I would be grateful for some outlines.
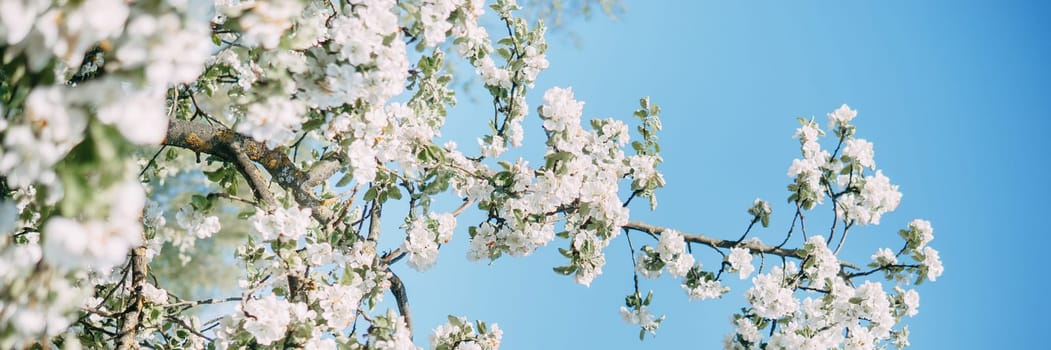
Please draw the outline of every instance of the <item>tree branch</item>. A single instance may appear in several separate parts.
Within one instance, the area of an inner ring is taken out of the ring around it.
[[[245,156],[239,144],[235,143],[229,146],[233,154],[236,158],[235,164],[238,169],[244,176],[254,194],[267,208],[272,209],[276,207],[277,203],[267,185],[266,181],[261,173],[252,161]]]
[[[271,175],[271,179],[291,194],[299,205],[311,209],[313,217],[324,225],[333,217],[331,212],[315,195],[312,188],[322,183],[339,169],[339,161],[330,158],[323,160],[308,172],[299,169],[285,153],[279,150],[268,149],[265,144],[239,134],[225,127],[170,118],[167,135],[163,145],[178,147],[212,155],[231,163],[237,164],[242,171],[254,168],[243,164],[244,159],[260,164]],[[261,192],[252,179],[252,175],[245,174],[257,195]],[[266,203],[266,197],[259,197]]]
[[[409,307],[407,294],[403,283],[398,276],[388,269],[391,275],[390,279],[391,283],[390,289],[395,298],[399,312],[404,319],[411,338],[413,333],[412,330],[412,322],[411,311]]]
[[[746,248],[755,253],[771,254],[784,257],[801,258],[805,253],[802,249],[788,249],[766,245],[761,243],[753,242],[745,242],[739,243],[734,241],[712,238],[707,236],[682,232],[685,241],[709,245],[714,247],[725,248],[741,247]],[[625,225],[623,228],[635,230],[657,235],[669,229],[636,221],[632,221]],[[846,267],[854,269],[858,269],[858,267],[852,263],[840,261],[840,265]]]
[[[122,350],[127,349],[139,349],[136,339],[137,329],[139,325],[141,313],[143,309],[143,297],[141,293],[142,286],[145,284],[148,271],[148,265],[145,246],[139,246],[132,250],[130,262],[131,266],[131,276],[132,280],[131,291],[132,302],[122,315],[117,348]]]

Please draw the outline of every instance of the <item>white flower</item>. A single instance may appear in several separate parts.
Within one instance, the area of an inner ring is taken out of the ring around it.
[[[72,106],[72,99],[68,95],[71,89],[61,86],[48,86],[33,89],[26,98],[24,109],[25,124],[14,124],[8,127],[0,151],[0,173],[5,174],[9,187],[24,188],[35,182],[47,185],[53,185],[57,178],[52,168],[61,159],[77,144],[83,139],[89,119],[81,108]]]
[[[275,295],[270,294],[262,298],[245,301],[242,311],[244,315],[244,329],[250,333],[260,345],[269,345],[285,336],[287,326],[291,323],[290,305],[287,301],[277,299]]]
[[[429,47],[432,47],[442,43],[446,40],[446,33],[453,27],[452,23],[448,21],[450,14],[454,11],[461,1],[447,0],[424,0],[420,8],[421,21],[423,25],[424,33],[424,44]]]
[[[933,229],[930,222],[926,220],[914,219],[908,224],[909,228],[915,230],[919,235],[920,240],[918,243],[918,248],[923,248],[930,242],[934,239],[933,233]]]
[[[499,87],[509,90],[511,87],[511,74],[509,70],[497,67],[489,55],[479,60],[477,64],[476,73],[481,76],[486,86]]]
[[[237,124],[237,131],[248,135],[257,141],[265,142],[269,148],[275,148],[289,143],[295,139],[295,133],[298,132],[304,120],[304,106],[296,100],[274,96],[249,106],[242,122]]]
[[[855,161],[861,166],[866,168],[875,169],[873,145],[872,143],[863,139],[850,139],[845,142],[843,150],[843,155]]]
[[[361,288],[361,279],[355,276],[351,284],[349,285],[336,284],[322,288],[314,294],[322,310],[321,316],[327,321],[327,325],[334,331],[339,332],[350,326],[356,317],[357,310],[363,295]]]
[[[744,341],[754,344],[758,344],[762,337],[754,323],[750,319],[741,317],[734,322],[735,328],[735,333],[739,335]]]
[[[810,261],[805,269],[806,273],[817,286],[825,286],[827,281],[836,277],[840,270],[840,266],[839,261],[832,251],[827,246],[824,237],[819,235],[810,237],[805,244],[805,248],[808,252],[808,257]]]
[[[413,344],[410,333],[403,317],[395,315],[392,310],[388,312],[388,318],[392,320],[394,331],[389,340],[381,340],[376,342],[375,346],[377,350],[415,350],[420,348]]]
[[[144,14],[133,16],[114,52],[119,66],[126,69],[140,68],[144,69],[148,85],[165,86],[169,84],[191,82],[198,77],[210,55],[212,46],[209,40],[210,31],[205,24],[197,21],[185,21],[173,12],[154,17]]]
[[[543,98],[545,103],[540,108],[541,115],[544,120],[544,129],[551,132],[558,132],[564,130],[570,125],[578,125],[583,108],[584,102],[576,101],[573,94],[572,88],[565,88],[553,87],[545,92]]]
[[[437,238],[440,244],[448,243],[451,239],[454,231],[457,224],[456,217],[449,213],[437,214],[429,213],[428,218],[435,221],[437,225]]]
[[[51,2],[46,0],[17,0],[13,1],[0,1],[0,41],[11,44],[16,44],[22,41],[32,29],[34,22],[40,14],[50,7]]]
[[[96,115],[99,121],[116,126],[123,136],[131,142],[139,144],[160,144],[165,138],[168,128],[168,118],[164,111],[165,99],[161,90],[153,91],[131,91],[114,80],[107,80],[94,83],[84,84],[85,97],[98,106]]]
[[[104,220],[91,220],[82,223],[71,219],[59,216],[52,216],[44,226],[44,255],[50,261],[61,267],[68,268],[86,268],[104,271],[111,267],[124,261],[127,252],[133,247],[142,243],[142,226],[140,218],[145,202],[145,194],[140,184],[136,181],[128,181],[104,192],[102,199],[110,203],[109,216]]]
[[[643,305],[635,309],[629,309],[625,306],[620,306],[620,312],[624,321],[630,324],[638,325],[643,329],[654,335],[660,323],[664,319],[663,315],[659,318],[655,318],[653,314],[649,311],[647,306]]]
[[[799,306],[799,301],[794,298],[792,289],[783,287],[782,284],[782,275],[792,276],[795,265],[789,262],[789,268],[783,271],[781,267],[774,268],[770,273],[758,275],[752,278],[753,286],[745,293],[745,297],[752,306],[759,317],[773,319],[777,319],[788,316],[798,310]]]
[[[304,350],[337,350],[337,344],[334,339],[328,338],[313,337],[304,344]]]
[[[744,248],[735,247],[731,248],[731,252],[727,259],[731,266],[731,271],[738,271],[740,279],[746,279],[755,269],[752,263],[753,257],[748,249]]]
[[[277,208],[271,213],[267,213],[259,209],[251,220],[252,226],[252,233],[257,235],[264,240],[272,240],[280,238],[292,240],[296,240],[306,234],[309,227],[312,223],[310,208],[299,209],[297,208]]]
[[[857,110],[851,110],[848,105],[844,104],[834,111],[828,114],[830,126],[834,128],[848,125],[857,114]]]
[[[156,305],[163,305],[168,303],[168,294],[164,289],[160,289],[149,283],[146,283],[141,286],[141,292],[143,296],[147,301]]]
[[[376,150],[368,145],[367,141],[361,140],[355,140],[347,149],[350,165],[352,169],[354,179],[360,183],[365,183],[373,181],[377,171]]]
[[[402,244],[402,249],[409,253],[409,266],[419,271],[426,271],[436,263],[438,256],[438,245],[436,241],[436,234],[428,229],[423,220],[415,220],[408,230],[406,239]]]
[[[702,300],[719,298],[725,293],[729,291],[729,288],[722,286],[720,280],[713,280],[701,279],[695,288],[690,288],[685,281],[680,285],[687,293],[690,301],[697,300]]]
[[[200,212],[195,210],[191,207],[182,207],[176,214],[176,221],[178,226],[199,239],[204,239],[210,237],[221,229],[221,225],[217,216],[205,216]]]
[[[675,259],[667,263],[667,268],[670,275],[674,277],[681,277],[686,275],[695,262],[695,258],[690,254],[686,253],[682,253]]]
[[[883,175],[881,170],[877,170],[875,176],[865,176],[860,194],[848,193],[840,197],[837,212],[838,217],[849,220],[855,220],[857,224],[879,224],[881,216],[896,209],[900,202],[902,195],[898,190],[898,186],[891,184],[889,178]]]
[[[897,264],[897,257],[890,249],[886,248],[879,248],[876,253],[871,256],[871,259],[879,266],[884,266]]]
[[[307,244],[306,255],[307,261],[313,266],[319,266],[331,263],[334,259],[332,246],[326,242],[320,242],[322,243]]]
[[[657,251],[664,262],[671,262],[680,254],[686,254],[686,244],[683,235],[678,231],[669,229],[661,233],[657,248]]]
[[[919,293],[912,289],[910,289],[903,294],[902,298],[905,305],[907,309],[907,315],[911,317],[918,314],[918,309],[920,301],[919,298],[920,298]]]
[[[283,34],[293,25],[292,20],[302,12],[303,4],[298,1],[257,1],[249,2],[250,12],[241,16],[239,22],[243,32],[242,40],[244,44],[252,46],[259,45],[266,49],[273,49],[277,47]]]
[[[923,267],[927,272],[927,279],[933,282],[943,273],[943,268],[938,251],[928,246],[923,249],[922,260],[921,262]]]

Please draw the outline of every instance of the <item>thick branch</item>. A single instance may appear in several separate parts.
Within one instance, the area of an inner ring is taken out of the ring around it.
[[[253,194],[269,208],[274,208],[277,203],[269,189],[263,176],[255,165],[243,152],[239,144],[233,144],[229,146],[236,159],[236,165],[239,171],[243,174],[250,186],[249,187],[253,190]]]
[[[805,253],[802,249],[787,249],[778,247],[770,246],[760,243],[748,241],[739,243],[735,241],[712,238],[707,236],[682,232],[685,241],[690,242],[708,245],[720,248],[728,248],[739,247],[746,248],[755,253],[771,254],[784,257],[801,258]],[[645,232],[652,234],[658,235],[669,229],[640,222],[632,221],[625,225],[624,228]],[[857,269],[859,268],[852,263],[840,261],[841,266]]]
[[[404,319],[411,338],[412,334],[412,322],[411,311],[409,307],[407,294],[403,283],[399,277],[390,270],[391,293],[394,295],[399,312],[403,317]]]
[[[141,292],[142,287],[146,282],[146,276],[148,272],[148,264],[146,256],[146,248],[143,246],[133,248],[131,256],[131,303],[122,315],[118,341],[117,346],[118,349],[139,349],[138,344],[136,340],[136,336],[144,301]]]
[[[240,168],[245,168],[239,160],[241,156],[262,166],[270,174],[273,181],[292,194],[298,204],[311,209],[313,217],[324,224],[330,220],[332,213],[313,193],[312,187],[320,184],[339,169],[339,161],[332,159],[324,159],[308,172],[299,169],[284,151],[268,149],[265,144],[239,134],[225,127],[175,119],[171,119],[164,145],[174,146],[212,155],[231,163],[238,164]],[[249,182],[258,196],[260,192],[248,174]],[[264,197],[259,197],[264,203],[268,200]]]

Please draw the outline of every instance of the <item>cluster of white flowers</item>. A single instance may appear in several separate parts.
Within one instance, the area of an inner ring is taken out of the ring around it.
[[[249,105],[243,119],[237,126],[236,130],[240,133],[247,135],[258,141],[266,143],[268,147],[273,148],[290,143],[294,140],[304,120],[305,108],[299,101],[272,95],[264,101]]]
[[[143,230],[140,219],[146,199],[142,186],[137,181],[127,181],[110,189],[102,195],[100,201],[109,204],[108,217],[82,222],[69,218],[57,216],[51,217],[44,226],[43,236],[44,246],[44,258],[55,266],[67,269],[81,269],[88,268],[103,272],[124,261],[126,253],[133,247],[143,243]]]
[[[61,275],[51,274],[44,279],[32,280],[27,283],[26,276],[30,276],[35,265],[40,259],[39,246],[31,245],[18,248],[0,248],[0,257],[4,262],[0,272],[0,282],[4,282],[6,294],[18,296],[12,300],[0,300],[0,328],[6,332],[0,339],[0,346],[7,348],[22,348],[43,337],[53,337],[65,331],[72,323],[74,319],[72,310],[78,309],[86,298],[90,296],[90,291],[72,284]]]
[[[723,343],[724,349],[742,350],[758,348],[758,343],[763,337],[759,332],[759,330],[751,319],[742,317],[734,321],[734,332],[726,336]],[[735,343],[735,336],[740,338],[741,343]]]
[[[426,271],[436,263],[438,256],[438,245],[447,243],[451,238],[456,225],[456,218],[451,214],[439,214],[429,213],[426,218],[418,218],[410,222],[406,239],[402,244],[402,249],[409,253],[408,265],[419,271]]]
[[[458,317],[450,316],[448,323],[439,326],[433,330],[429,340],[431,345],[429,349],[470,350],[495,350],[499,349],[502,339],[503,332],[496,323],[489,325],[479,320],[473,324],[463,317]]]
[[[755,276],[752,280],[753,286],[745,292],[745,296],[757,316],[769,319],[779,319],[797,311],[799,307],[799,302],[793,295],[793,289],[790,287],[798,270],[794,262],[788,262],[783,268],[779,266],[774,268],[768,273]]]
[[[744,279],[751,275],[756,270],[752,263],[753,257],[748,249],[739,247],[735,247],[731,249],[729,256],[728,254],[727,260],[730,264],[729,272],[738,272],[740,279]]]
[[[543,23],[531,27],[510,13],[518,8],[514,1],[502,0],[492,7],[510,34],[496,50],[479,18],[485,13],[483,0],[353,0],[345,3],[262,0],[216,0],[213,25],[191,19],[185,0],[163,2],[10,0],[0,2],[0,41],[6,61],[46,78],[41,82],[3,76],[26,97],[20,106],[0,106],[0,171],[13,194],[54,207],[22,215],[25,203],[0,202],[0,233],[13,233],[0,246],[0,348],[19,348],[67,330],[81,306],[107,312],[106,301],[90,297],[97,286],[108,286],[121,298],[136,292],[151,308],[169,304],[168,291],[149,283],[128,287],[113,267],[125,261],[130,248],[148,243],[151,259],[167,241],[184,252],[196,242],[220,231],[219,218],[185,207],[173,215],[180,234],[174,234],[156,205],[143,216],[145,193],[131,170],[92,189],[96,182],[71,169],[100,169],[107,161],[131,158],[130,146],[157,144],[165,138],[169,118],[203,118],[279,150],[301,137],[311,151],[337,157],[357,185],[369,184],[374,206],[402,194],[393,181],[401,181],[424,208],[421,216],[413,206],[402,247],[411,268],[425,271],[436,263],[440,246],[451,242],[456,216],[429,212],[430,197],[449,188],[489,213],[486,221],[470,229],[469,260],[495,259],[502,255],[527,256],[559,235],[569,241],[561,252],[570,262],[556,270],[587,286],[603,271],[605,249],[627,223],[629,211],[619,197],[619,181],[632,180],[632,196],[652,197],[652,189],[663,185],[658,148],[644,129],[661,127],[643,99],[644,144],[634,145],[638,154],[627,157],[628,125],[612,119],[590,121],[590,130],[582,126],[583,105],[568,87],[546,90],[539,112],[548,145],[542,166],[492,159],[499,169],[460,153],[454,143],[436,147],[448,105],[454,103],[443,47],[449,42],[473,67],[494,99],[497,114],[492,133],[478,140],[484,158],[496,158],[523,142],[527,90],[548,65]],[[259,208],[249,222],[252,238],[236,252],[247,268],[239,287],[252,290],[214,331],[216,349],[274,345],[288,336],[307,349],[352,348],[362,335],[376,349],[415,349],[406,319],[393,313],[364,317],[371,325],[365,334],[348,336],[347,330],[391,289],[389,261],[376,256],[376,242],[362,238],[350,222],[363,219],[360,211],[317,227],[310,208]],[[890,297],[879,283],[867,282],[857,288],[840,274],[840,263],[820,235],[807,239],[801,268],[791,262],[752,279],[754,286],[745,293],[753,314],[736,317],[728,347],[763,342],[760,318],[779,320],[767,348],[868,347],[885,340],[907,343],[907,329],[891,330],[900,317],[918,313],[919,293],[897,287]],[[807,209],[827,196],[836,200],[838,217],[853,224],[878,224],[882,215],[896,208],[902,196],[875,165],[872,143],[852,136],[855,111],[844,105],[829,115],[830,124],[843,146],[841,159],[822,149],[817,139],[825,135],[816,122],[803,120],[798,132],[803,156],[790,166],[796,199]],[[655,247],[643,246],[636,270],[654,278],[666,268],[692,299],[718,298],[729,291],[688,252],[684,234],[666,229]],[[901,282],[900,273],[912,271],[933,282],[943,271],[929,222],[916,219],[901,233],[909,248],[896,254],[885,248],[873,255],[874,267]],[[488,350],[501,346],[501,328],[452,316],[431,335],[431,349]],[[626,321],[653,333],[662,321],[637,294],[621,311]],[[755,272],[748,244],[732,248],[723,265],[743,279]],[[58,166],[87,138],[102,162],[81,165],[85,157],[68,158],[73,167]],[[767,226],[770,204],[757,199],[750,212]],[[411,66],[407,47],[418,39],[417,50],[435,48]],[[825,293],[825,297],[800,300],[793,294],[799,287]],[[418,90],[406,103],[391,103],[409,87]],[[102,328],[103,313],[88,313],[85,321]],[[195,335],[187,347],[205,348],[204,339]],[[175,328],[200,328],[197,319]],[[916,265],[897,265],[910,256]]]
[[[0,330],[8,322],[17,322],[17,334],[0,336],[0,348],[21,347],[21,342],[63,332],[97,280],[85,278],[84,270],[103,273],[125,260],[128,250],[143,242],[142,212],[145,201],[144,191],[131,171],[116,170],[100,179],[88,179],[69,166],[58,172],[55,167],[86,138],[91,136],[98,158],[82,157],[70,161],[77,167],[104,166],[87,163],[103,161],[108,169],[130,169],[124,144],[158,144],[168,128],[164,92],[171,84],[195,81],[210,51],[207,23],[194,22],[165,4],[104,0],[54,2],[31,0],[17,0],[0,3],[0,46],[5,47],[5,60],[23,72],[36,75],[41,79],[23,79],[22,74],[4,76],[10,88],[29,92],[23,103],[7,106],[0,128],[4,145],[0,148],[0,170],[11,189],[41,191],[46,199],[37,205],[62,205],[42,218],[37,213],[27,227],[41,227],[41,234],[30,243],[16,243],[24,261],[42,262],[35,271],[23,271],[22,280],[33,274],[41,275],[30,289],[9,289],[0,301],[6,314],[0,316]],[[109,127],[118,131],[123,141],[108,139]],[[154,292],[155,302],[164,300]],[[48,272],[50,268],[59,269],[59,273]]]
[[[41,336],[54,336],[65,330],[71,323],[69,311],[79,307],[81,302],[86,296],[86,291],[70,284],[59,274],[48,274],[35,278],[30,278],[43,258],[43,252],[39,242],[39,234],[32,232],[24,233],[25,243],[14,243],[7,239],[0,240],[0,285],[3,285],[5,298],[0,298],[0,330],[8,334],[0,338],[0,347],[9,348],[21,348],[25,343]],[[4,201],[0,203],[0,234],[7,235],[15,234],[21,223],[18,217],[20,211],[13,202]]]
[[[843,146],[843,153],[841,159],[832,159],[833,154],[821,149],[817,139],[825,135],[815,121],[800,119],[801,126],[794,135],[800,139],[803,158],[793,160],[787,175],[796,179],[792,187],[794,193],[791,199],[798,201],[807,209],[822,202],[826,196],[836,197],[837,207],[837,215],[840,219],[862,225],[869,224],[879,224],[882,215],[896,209],[901,199],[901,193],[880,170],[876,170],[875,165],[873,147],[872,143],[862,139],[854,138],[854,126],[849,123],[858,113],[845,105],[828,115],[830,123]],[[833,194],[833,182],[842,193]],[[865,169],[875,170],[873,175],[864,175]]]
[[[638,253],[636,269],[644,276],[650,278],[655,278],[660,276],[661,272],[666,266],[670,275],[677,278],[685,276],[694,265],[695,259],[693,255],[687,252],[686,248],[686,243],[683,236],[680,232],[673,230],[667,230],[661,233],[656,250],[651,251],[644,246],[643,252]]]
[[[213,49],[208,38],[210,33],[206,23],[185,19],[174,13],[162,13],[155,15],[139,15],[130,20],[124,34],[118,42],[115,54],[118,60],[116,65],[124,70],[142,69],[149,85],[160,87],[173,83],[185,83],[195,81]],[[163,110],[163,104],[159,104],[154,107],[158,110]],[[106,18],[107,14],[103,14],[101,18]]]
[[[843,104],[833,112],[827,114],[830,122],[830,127],[835,128],[846,128],[850,126],[850,122],[855,118],[857,114],[857,110],[852,110],[847,104]]]
[[[681,286],[687,293],[690,301],[699,300],[714,299],[720,297],[729,291],[729,288],[722,285],[720,281],[711,276],[698,275],[698,277],[694,277],[688,274]],[[690,272],[695,270],[700,271],[700,265]]]
[[[141,292],[146,301],[158,305],[163,305],[168,303],[169,296],[166,290],[157,287],[150,283],[146,283],[141,286]]]
[[[897,264],[898,260],[896,255],[888,248],[879,248],[876,253],[871,256],[871,259],[879,266],[887,266]]]
[[[406,105],[395,103],[379,109],[373,109],[364,113],[342,113],[331,117],[325,132],[332,137],[342,137],[350,140],[349,145],[345,148],[348,162],[354,179],[360,183],[367,183],[373,181],[381,165],[393,162],[399,164],[407,171],[413,170],[420,161],[414,154],[414,146],[426,144],[439,134],[437,128],[429,124]]]
[[[363,296],[362,285],[360,278],[353,278],[351,284],[347,285],[337,284],[329,286],[323,287],[313,294],[313,298],[317,300],[322,311],[321,316],[327,321],[326,324],[333,332],[341,332],[350,325],[357,317],[357,310]]]
[[[218,217],[213,215],[205,216],[202,212],[195,210],[191,207],[182,207],[176,214],[176,222],[179,227],[187,231],[188,234],[200,239],[208,238],[219,231],[221,227]]]
[[[850,139],[845,142],[843,149],[843,155],[853,161],[855,161],[862,167],[871,169],[875,169],[873,145],[871,142],[861,139]]]
[[[642,305],[637,308],[631,309],[625,306],[621,306],[620,311],[623,320],[627,323],[637,325],[644,331],[654,334],[663,320],[665,316],[656,317],[650,312],[648,306]]]
[[[925,276],[931,281],[935,281],[943,273],[944,269],[941,262],[938,251],[928,246],[923,248],[922,254],[918,254],[923,258],[917,259],[921,261],[923,268],[926,271]]]
[[[216,12],[229,17],[237,17],[241,29],[243,44],[250,46],[259,46],[266,49],[273,49],[277,48],[285,32],[293,26],[294,19],[302,12],[304,7],[301,1],[297,0],[289,1],[273,1],[259,0],[257,1],[232,2],[222,1],[216,1]]]
[[[807,253],[803,267],[804,272],[814,283],[817,288],[824,288],[829,281],[837,276],[840,271],[840,265],[839,261],[835,255],[826,244],[825,238],[819,235],[817,236],[811,236],[804,245],[804,249]]]
[[[311,209],[307,208],[302,209],[296,208],[278,208],[268,212],[258,210],[251,220],[251,233],[264,241],[281,239],[288,240],[297,240],[307,234],[309,228],[313,222],[311,215]]]
[[[423,26],[423,30],[424,44],[429,47],[439,45],[445,41],[447,32],[452,29],[453,25],[447,18],[464,2],[461,0],[423,0],[420,9],[420,19]]]
[[[602,251],[627,221],[628,211],[618,199],[617,183],[629,170],[621,147],[627,142],[627,126],[617,120],[593,120],[593,130],[585,131],[580,124],[583,103],[575,100],[571,89],[553,88],[544,93],[545,104],[539,109],[549,135],[548,164],[540,169],[532,169],[523,160],[509,166],[505,177],[499,173],[494,176],[508,181],[495,184],[517,195],[504,198],[494,198],[484,194],[496,190],[494,183],[486,181],[464,181],[458,190],[469,195],[476,193],[482,195],[477,200],[496,207],[498,216],[509,220],[495,227],[495,239],[486,232],[476,234],[472,239],[472,249],[486,249],[482,252],[474,251],[468,254],[475,257],[491,257],[505,251],[515,255],[526,255],[533,249],[548,242],[553,231],[553,219],[549,214],[574,205],[580,209],[564,211],[567,238],[571,239],[569,256],[577,282],[587,284],[600,273],[605,262]],[[473,242],[479,239],[484,240],[482,245]]]
[[[882,171],[877,170],[875,176],[867,176],[861,181],[855,182],[861,187],[860,193],[848,192],[838,199],[839,205],[836,215],[845,220],[850,220],[859,224],[879,224],[882,215],[896,209],[900,202],[902,195],[898,190],[898,186],[891,184],[889,178],[883,175]]]
[[[375,343],[376,350],[414,350],[421,349],[412,342],[412,337],[404,318],[405,317],[394,315],[392,310],[388,310],[387,318],[393,325],[392,333],[385,339],[380,340]]]
[[[100,41],[113,38],[121,33],[130,11],[128,3],[118,0],[95,0],[62,4],[56,7],[51,1],[35,0],[16,0],[4,2],[0,9],[4,13],[0,17],[0,38],[5,43],[22,49],[28,56],[31,70],[41,70],[51,58],[58,58],[67,65],[73,67],[79,65],[85,51]]]
[[[23,188],[35,183],[47,186],[55,185],[57,177],[52,167],[67,154],[72,148],[83,140],[88,119],[82,109],[74,107],[70,97],[65,93],[68,89],[58,86],[33,89],[26,99],[24,107],[23,123],[8,125],[0,152],[0,172],[6,175],[9,186]]]
[[[821,149],[818,138],[824,136],[824,133],[816,122],[812,120],[806,120],[800,119],[801,127],[797,129],[794,136],[800,140],[803,159],[794,159],[788,171],[788,176],[796,178],[799,185],[805,187],[799,191],[812,191],[818,193],[815,199],[817,204],[823,203],[823,188],[820,181],[823,174],[823,168],[828,167],[829,159],[832,156],[826,151]]]
[[[309,50],[317,63],[297,79],[301,88],[306,90],[306,100],[320,108],[333,107],[350,104],[359,99],[379,107],[392,97],[401,93],[404,89],[409,67],[406,47],[402,42],[394,0],[371,0],[362,2],[363,7],[353,4],[344,6],[344,10],[332,15],[328,34],[332,39],[329,50],[318,47]],[[334,56],[327,53],[332,51],[338,53]],[[393,40],[384,40],[393,36]]]
[[[889,279],[897,282],[893,295],[886,292],[882,283],[867,280],[857,287],[840,272],[840,264],[821,236],[811,236],[804,246],[803,266],[800,272],[791,261],[784,268],[776,267],[769,273],[753,277],[754,286],[745,293],[754,315],[737,316],[734,333],[727,337],[724,346],[729,349],[743,349],[759,347],[764,340],[761,333],[757,333],[755,324],[761,319],[780,320],[779,326],[765,342],[767,349],[834,348],[873,349],[889,341],[900,348],[908,345],[908,328],[893,329],[903,316],[918,315],[919,293],[912,289],[905,290],[899,285],[913,280],[902,272],[911,272],[923,279],[933,280],[942,272],[936,251],[925,245],[933,239],[933,230],[928,221],[916,219],[909,223],[908,228],[899,232],[906,241],[906,248],[897,254],[886,248],[880,248],[872,257],[874,271],[885,270]],[[819,297],[807,296],[800,301],[794,295],[794,290],[801,287],[809,291],[825,294]],[[920,265],[899,264],[899,255],[910,250],[911,256]]]
[[[285,300],[280,300],[271,294],[262,298],[250,300],[244,303],[235,317],[244,319],[244,329],[255,337],[256,342],[262,345],[269,345],[275,341],[284,338],[288,326],[292,319],[292,304]]]

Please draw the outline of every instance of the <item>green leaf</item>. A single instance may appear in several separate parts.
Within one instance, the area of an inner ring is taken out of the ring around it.
[[[571,266],[565,266],[557,267],[553,268],[554,272],[567,276],[573,273],[577,270],[576,266],[569,265]]]
[[[349,184],[353,179],[352,173],[347,172],[337,183],[336,186],[339,187],[343,187],[349,185]]]
[[[363,198],[364,201],[372,201],[376,199],[378,194],[378,189],[374,186],[368,189],[364,195]]]
[[[205,211],[211,207],[211,201],[207,197],[202,195],[194,194],[191,198],[191,205],[195,210],[200,211]]]

